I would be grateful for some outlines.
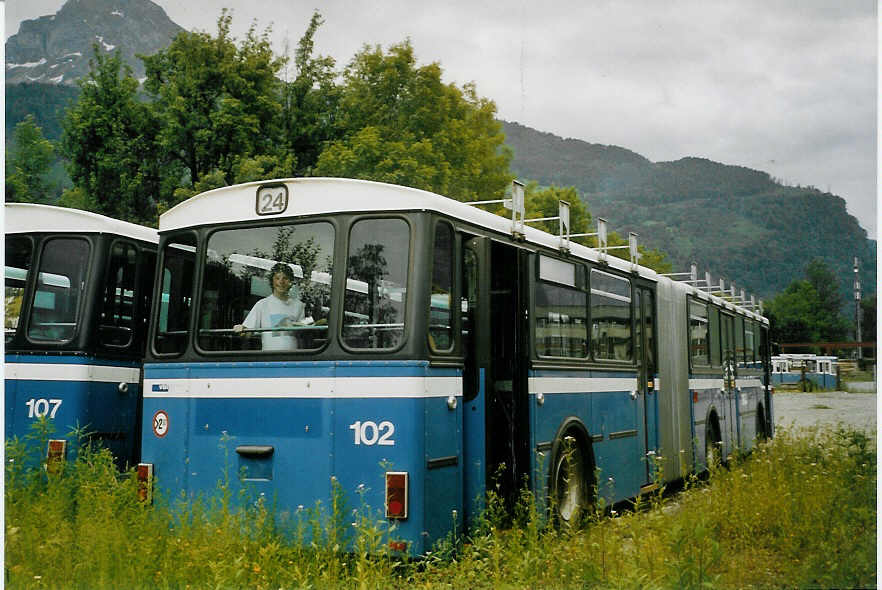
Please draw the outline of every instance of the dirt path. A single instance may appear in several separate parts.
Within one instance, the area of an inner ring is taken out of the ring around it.
[[[833,426],[840,423],[873,432],[877,430],[877,394],[834,392],[823,393],[776,393],[773,398],[773,407],[776,425],[785,426],[793,425],[798,426],[829,425]]]

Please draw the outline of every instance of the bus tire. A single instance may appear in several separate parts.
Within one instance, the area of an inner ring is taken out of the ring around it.
[[[722,446],[721,439],[716,426],[716,420],[713,419],[708,421],[705,437],[705,465],[708,472],[712,469],[720,465],[722,460]]]
[[[766,427],[766,420],[763,406],[761,404],[757,406],[756,419],[756,437],[757,441],[765,441],[768,437],[768,431]]]
[[[580,422],[562,430],[552,445],[552,460],[549,478],[549,494],[551,515],[556,526],[577,527],[590,515],[594,505],[594,466],[587,434]]]

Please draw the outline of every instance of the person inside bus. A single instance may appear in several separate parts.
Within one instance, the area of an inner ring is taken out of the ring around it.
[[[305,307],[299,296],[299,290],[294,286],[295,278],[291,266],[278,262],[272,269],[269,278],[272,293],[257,302],[250,311],[242,324],[238,324],[233,327],[234,333],[242,333],[246,330],[254,330],[270,328],[283,328],[277,331],[269,330],[261,332],[262,350],[267,351],[284,351],[297,349],[297,331],[290,328],[312,324],[312,318],[305,316]]]

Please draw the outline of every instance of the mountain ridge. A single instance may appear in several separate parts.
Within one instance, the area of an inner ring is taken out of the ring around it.
[[[876,242],[847,210],[844,198],[812,188],[781,185],[766,172],[692,156],[673,161],[653,162],[627,149],[562,138],[512,122],[502,121],[508,144],[514,152],[512,168],[521,178],[538,181],[541,185],[575,186],[594,217],[606,217],[612,230],[637,232],[642,243],[667,253],[677,272],[687,270],[692,262],[698,263],[700,275],[711,271],[714,281],[723,277],[766,297],[783,290],[794,279],[802,278],[805,266],[815,257],[821,258],[836,272],[843,301],[850,301],[854,256],[862,261],[860,274],[866,293],[875,292]],[[572,153],[593,154],[592,160],[578,160]]]
[[[57,13],[22,22],[18,32],[6,41],[6,84],[33,82],[71,85],[89,73],[89,61],[93,54],[93,44],[101,51],[110,52],[119,49],[125,61],[132,66],[135,77],[140,79],[145,76],[145,68],[135,54],[152,54],[166,47],[183,28],[173,22],[161,7],[149,0],[68,0]]]

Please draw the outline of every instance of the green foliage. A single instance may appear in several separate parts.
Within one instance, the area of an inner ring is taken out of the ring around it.
[[[142,57],[147,70],[146,89],[153,100],[152,107],[159,131],[155,142],[164,162],[163,176],[167,180],[160,195],[165,207],[175,204],[182,193],[174,194],[177,188],[197,190],[197,184],[219,170],[226,184],[237,182],[236,171],[245,160],[260,156],[279,159],[268,167],[275,170],[286,158],[280,151],[280,131],[277,123],[281,112],[280,83],[276,76],[286,61],[273,55],[270,44],[269,29],[258,35],[253,25],[239,46],[230,33],[232,17],[225,9],[218,20],[216,37],[200,32],[181,32],[169,47],[152,56]]]
[[[391,46],[387,54],[379,47],[366,47],[355,56],[345,71],[340,93],[337,125],[341,138],[333,142],[319,155],[314,175],[341,176],[395,183],[436,192],[463,201],[502,197],[512,178],[508,168],[510,155],[504,147],[501,126],[494,118],[495,106],[491,101],[479,97],[473,85],[458,86],[441,82],[441,66],[436,63],[418,67],[410,42]]]
[[[827,265],[821,259],[815,259],[808,264],[805,271],[806,279],[793,281],[784,291],[776,296],[768,303],[766,316],[770,318],[770,336],[772,341],[785,343],[806,342],[829,342],[846,340],[850,323],[840,314],[841,302],[834,276]]]
[[[48,178],[55,151],[53,144],[43,136],[41,128],[36,124],[34,116],[28,114],[15,128],[11,149],[5,154],[6,180],[5,194],[7,202],[24,202],[47,203],[52,200],[54,190]]]
[[[154,134],[157,127],[148,106],[138,101],[136,96],[138,85],[129,66],[123,63],[119,52],[108,56],[95,45],[89,76],[79,82],[81,92],[79,100],[67,111],[63,124],[62,150],[68,161],[68,172],[76,187],[62,195],[62,203],[86,208],[111,217],[139,223],[155,223],[155,199],[159,186],[159,173]]]
[[[314,54],[314,37],[318,29],[324,22],[319,13],[315,11],[303,36],[300,40],[295,53],[293,79],[288,81],[286,68],[282,102],[282,126],[285,145],[290,154],[296,155],[295,175],[310,176],[323,148],[341,134],[336,125],[341,89],[336,83],[337,75],[333,58]]]
[[[33,116],[46,138],[52,141],[60,141],[62,134],[61,122],[66,108],[76,101],[79,95],[79,88],[73,86],[35,83],[23,83],[21,84],[8,84],[5,88],[5,124],[7,143],[13,136],[15,127],[28,116]]]
[[[863,297],[860,302],[860,307],[862,316],[861,323],[861,341],[876,341],[877,309],[877,301],[876,294]]]

